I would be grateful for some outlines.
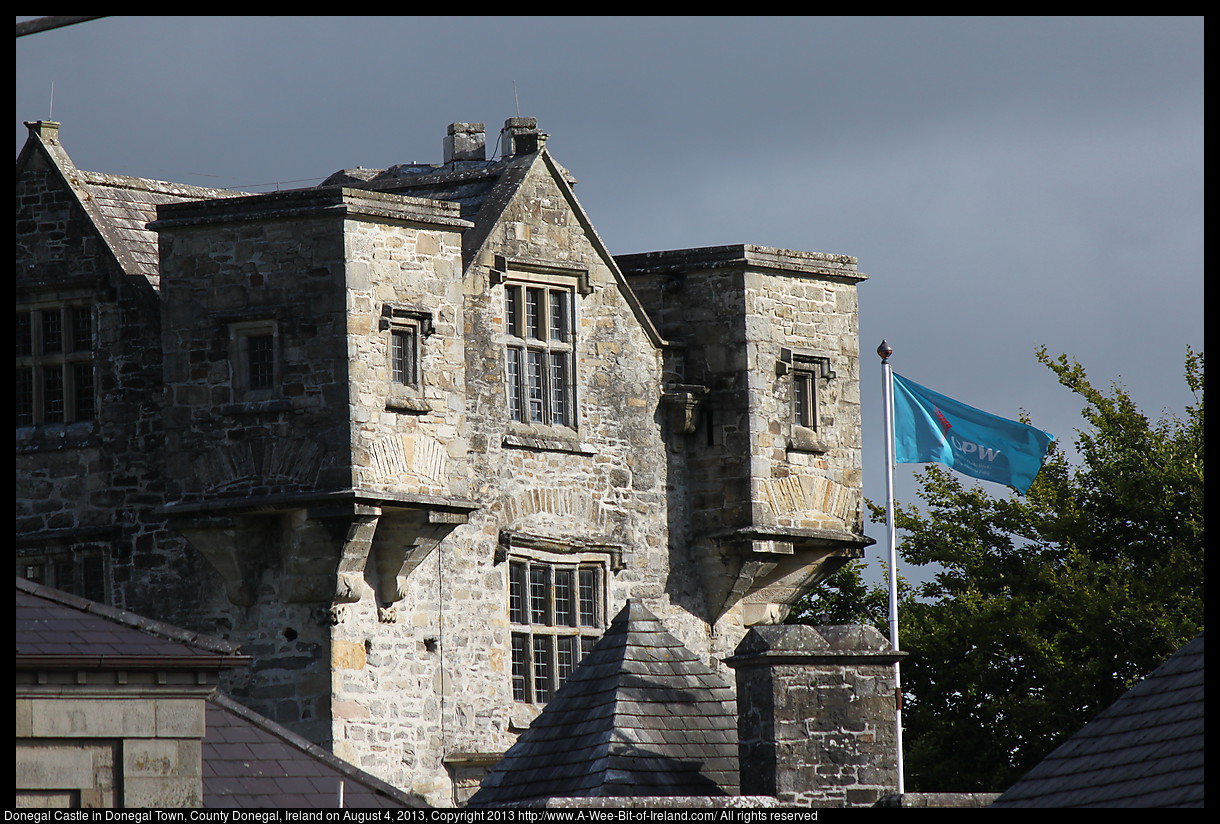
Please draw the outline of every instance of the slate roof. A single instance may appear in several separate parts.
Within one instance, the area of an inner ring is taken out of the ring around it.
[[[96,665],[106,659],[120,663],[124,660],[155,657],[176,659],[180,663],[196,660],[201,666],[248,663],[248,659],[238,654],[238,646],[227,641],[182,629],[20,578],[16,578],[15,611],[16,652],[19,659],[42,659],[71,656],[92,659]]]
[[[163,204],[241,196],[246,193],[227,190],[206,188],[155,180],[79,170],[75,170],[73,183],[89,215],[126,273],[144,277],[155,287],[159,286],[159,254],[157,233],[147,228],[147,224],[157,219],[156,206]]]
[[[739,789],[736,704],[728,683],[664,629],[658,619],[639,602],[630,601],[537,718],[482,782],[481,789],[470,799],[470,806],[493,806],[551,797],[628,797],[738,795]]]
[[[1204,675],[1203,632],[1191,641],[1048,756],[992,804],[997,807],[1204,807]]]
[[[61,144],[58,137],[59,123],[41,122],[29,123],[30,135],[18,159],[19,171],[31,151],[38,151],[52,164],[71,191],[125,274],[145,279],[155,288],[159,288],[159,258],[157,234],[146,227],[156,216],[156,207],[164,203],[235,197],[246,193],[78,169]]]
[[[469,267],[495,222],[517,189],[537,155],[528,154],[494,161],[459,161],[440,166],[417,164],[402,164],[382,171],[364,170],[345,170],[332,174],[320,186],[339,185],[407,196],[454,202],[460,204],[460,217],[475,223],[474,229],[466,233],[463,244],[463,266]],[[572,182],[564,169],[554,164],[561,175]]]
[[[206,711],[206,731],[202,746],[203,768],[203,801],[206,808],[323,808],[339,806],[339,792],[342,783],[343,806],[351,808],[384,808],[427,807],[426,803],[360,770],[312,743],[218,693],[208,700]]]

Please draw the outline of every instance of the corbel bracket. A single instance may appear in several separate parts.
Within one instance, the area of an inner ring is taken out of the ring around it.
[[[674,431],[689,435],[696,431],[699,419],[697,413],[699,406],[707,397],[710,388],[700,385],[670,383],[662,394],[661,399],[670,411],[670,420]]]

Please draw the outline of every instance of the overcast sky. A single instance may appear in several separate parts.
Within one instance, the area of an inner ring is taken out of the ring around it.
[[[941,393],[1007,418],[1022,412],[1070,446],[1082,406],[1033,355],[1039,345],[1079,360],[1099,386],[1119,380],[1154,417],[1193,402],[1182,377],[1186,348],[1203,349],[1203,18],[449,18],[109,18],[18,38],[16,50],[16,148],[26,139],[22,120],[60,120],[62,143],[80,168],[254,191],[311,185],[339,168],[439,161],[447,123],[484,121],[492,140],[506,117],[536,116],[553,155],[580,180],[575,192],[613,254],[738,243],[854,255],[870,279],[859,286],[866,496],[884,501],[884,446],[878,342],[892,342],[894,370]],[[912,500],[916,467],[896,470],[899,499]],[[872,562],[885,550],[884,527],[870,525]]]

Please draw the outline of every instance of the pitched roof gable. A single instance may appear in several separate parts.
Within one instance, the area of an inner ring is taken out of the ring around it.
[[[58,137],[59,124],[47,121],[26,123],[30,133],[17,161],[18,169],[31,162],[31,154],[37,152],[54,168],[104,242],[119,267],[126,275],[144,279],[154,288],[159,287],[159,257],[157,236],[146,224],[156,219],[156,207],[161,204],[186,201],[236,197],[246,193],[141,178],[79,170],[60,143]]]
[[[147,228],[148,224],[157,219],[157,206],[171,203],[237,197],[245,193],[191,186],[163,181],[78,170],[78,175],[73,182],[87,213],[127,274],[144,277],[155,287],[159,286],[159,250],[157,233]]]
[[[699,660],[640,603],[630,600],[546,707],[486,778],[469,803],[473,806],[522,802],[554,796],[701,796],[736,795],[739,789],[736,712],[732,690],[721,676]]]
[[[461,218],[473,221],[475,226],[463,234],[463,266],[467,270],[478,262],[496,226],[532,171],[540,168],[550,175],[596,252],[610,270],[634,315],[650,339],[658,347],[665,343],[595,229],[587,214],[572,190],[574,180],[569,172],[554,159],[545,147],[533,152],[520,154],[498,161],[462,162],[451,167],[397,166],[361,179],[368,170],[362,170],[360,178],[349,172],[336,172],[321,185],[342,185],[440,200],[454,201],[461,204]]]
[[[1203,632],[1071,737],[998,798],[992,807],[1203,807],[1204,801],[1204,677]]]

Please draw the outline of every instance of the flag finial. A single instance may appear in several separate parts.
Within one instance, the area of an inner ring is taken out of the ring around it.
[[[883,340],[876,350],[878,355],[879,355],[884,363],[887,360],[893,352],[893,347],[889,345],[887,341],[883,339]]]

